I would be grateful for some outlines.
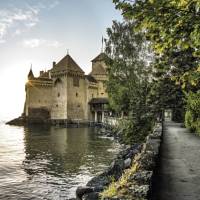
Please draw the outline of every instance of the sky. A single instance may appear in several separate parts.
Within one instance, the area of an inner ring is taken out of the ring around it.
[[[86,74],[90,72],[91,68],[91,60],[99,54],[101,50],[101,46],[102,36],[106,38],[106,28],[111,26],[113,20],[122,20],[120,11],[116,10],[112,0],[0,0],[0,89],[1,93],[0,98],[0,119],[9,120],[22,114],[25,98],[25,84],[27,80],[27,76],[31,65],[35,76],[38,76],[39,71],[51,69],[53,60],[57,62],[69,52],[72,57],[85,72]]]

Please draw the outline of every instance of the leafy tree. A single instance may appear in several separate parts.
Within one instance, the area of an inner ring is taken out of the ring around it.
[[[134,23],[130,21],[118,22],[114,21],[112,27],[107,29],[108,38],[106,41],[106,53],[111,59],[108,60],[108,74],[109,78],[107,84],[107,89],[110,99],[111,106],[118,112],[122,112],[128,113],[128,117],[123,123],[125,129],[124,131],[128,142],[137,142],[143,139],[151,125],[151,122],[148,110],[147,99],[149,91],[149,86],[151,70],[150,65],[148,65],[148,60],[149,54],[147,50],[148,46],[146,42],[142,33],[137,33],[133,32]],[[147,123],[148,120],[150,122],[148,127]]]
[[[198,93],[189,92],[189,94],[187,94],[187,111],[185,117],[185,122],[186,126],[192,130],[193,131],[197,131],[198,134],[200,134],[200,91],[196,92]]]
[[[122,10],[124,16],[135,21],[136,29],[144,32],[146,37],[150,42],[156,56],[159,64],[156,69],[158,72],[162,71],[162,77],[164,80],[166,76],[170,76],[175,81],[176,85],[181,85],[184,92],[189,93],[186,96],[188,103],[193,103],[190,101],[195,101],[194,94],[198,99],[198,93],[200,86],[200,26],[199,22],[200,12],[200,0],[181,0],[177,1],[173,0],[138,0],[134,1],[128,0],[113,0],[117,8]],[[193,118],[193,120],[200,119],[198,118]]]

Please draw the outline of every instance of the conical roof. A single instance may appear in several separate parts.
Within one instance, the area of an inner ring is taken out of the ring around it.
[[[100,53],[99,55],[94,58],[91,62],[104,61],[105,61],[105,60],[107,57],[108,56],[104,53]]]
[[[73,59],[70,55],[67,54],[64,58],[63,58],[54,66],[52,70],[55,71],[59,71],[68,70],[70,71],[84,74],[84,72],[79,66]]]
[[[28,78],[29,80],[34,79],[34,75],[32,69],[33,68],[31,68],[28,74]]]

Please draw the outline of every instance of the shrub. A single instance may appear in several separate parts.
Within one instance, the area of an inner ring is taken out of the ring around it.
[[[147,114],[146,115],[136,119],[135,118],[131,118],[125,119],[122,121],[121,120],[120,126],[123,131],[123,139],[124,143],[130,144],[137,143],[142,143],[145,139],[145,138],[149,133],[152,129],[155,123],[153,122],[155,122],[153,117]]]
[[[191,130],[200,134],[200,90],[196,93],[190,92],[187,96],[187,102],[185,118],[185,123],[186,127],[190,128]]]

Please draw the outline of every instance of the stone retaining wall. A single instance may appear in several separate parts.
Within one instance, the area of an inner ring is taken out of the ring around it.
[[[114,160],[109,168],[105,171],[99,175],[93,178],[83,187],[78,187],[76,191],[76,200],[95,200],[99,199],[110,200],[127,200],[136,199],[144,200],[148,199],[151,189],[151,185],[153,176],[153,172],[155,168],[157,158],[158,158],[162,135],[162,127],[160,123],[158,123],[155,128],[153,132],[146,137],[145,143],[141,144],[135,144],[131,146],[126,146],[125,150],[119,153],[118,157]],[[114,189],[114,193],[109,194],[109,190],[113,187]],[[109,195],[105,196],[107,190]]]

